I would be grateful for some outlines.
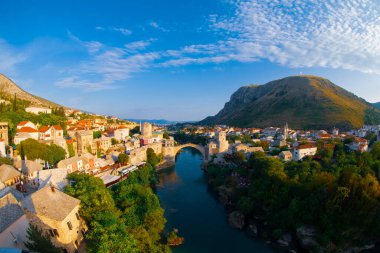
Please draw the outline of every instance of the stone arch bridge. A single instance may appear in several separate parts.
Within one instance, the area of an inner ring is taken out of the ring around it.
[[[207,164],[208,159],[206,150],[204,146],[191,143],[181,145],[172,147],[164,147],[163,149],[164,159],[169,163],[175,164],[175,158],[178,152],[182,149],[189,147],[193,148],[197,150],[202,154],[203,162],[205,164]]]

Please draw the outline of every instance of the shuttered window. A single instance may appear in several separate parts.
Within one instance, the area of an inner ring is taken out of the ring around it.
[[[72,230],[73,228],[72,223],[70,221],[68,222],[67,223],[69,230]]]

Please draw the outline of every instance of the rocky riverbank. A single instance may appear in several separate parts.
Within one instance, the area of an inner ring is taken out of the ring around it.
[[[212,182],[214,179],[207,176],[209,185],[212,189],[229,214],[228,217],[228,221],[231,226],[237,229],[246,231],[252,238],[260,238],[277,249],[294,253],[298,252],[315,253],[333,252],[342,253],[376,252],[380,252],[374,248],[377,246],[373,243],[360,247],[348,246],[343,250],[335,250],[333,245],[324,246],[319,243],[317,239],[318,234],[316,229],[312,226],[302,225],[294,231],[284,231],[277,229],[269,228],[268,223],[264,214],[255,214],[245,215],[239,211],[233,200],[234,190],[235,189],[224,186],[212,187]]]

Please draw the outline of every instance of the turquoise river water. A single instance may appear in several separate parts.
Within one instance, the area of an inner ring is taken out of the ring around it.
[[[160,171],[160,184],[157,190],[157,194],[165,211],[165,216],[168,222],[167,225],[168,230],[174,227],[179,229],[180,235],[185,238],[185,244],[173,249],[173,253],[209,253],[213,252],[222,253],[238,253],[242,252],[259,253],[268,253],[277,252],[264,242],[258,239],[256,240],[249,238],[247,234],[243,232],[230,227],[227,220],[227,213],[212,193],[209,191],[203,171],[201,170],[202,158],[200,153],[192,149],[185,149],[178,155],[175,167]]]

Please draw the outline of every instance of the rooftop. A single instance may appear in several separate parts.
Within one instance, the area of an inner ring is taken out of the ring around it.
[[[22,201],[22,207],[35,214],[39,215],[58,221],[63,221],[72,211],[75,208],[80,204],[80,200],[79,200],[68,195],[53,187],[47,185],[38,191],[30,195],[23,200]]]

